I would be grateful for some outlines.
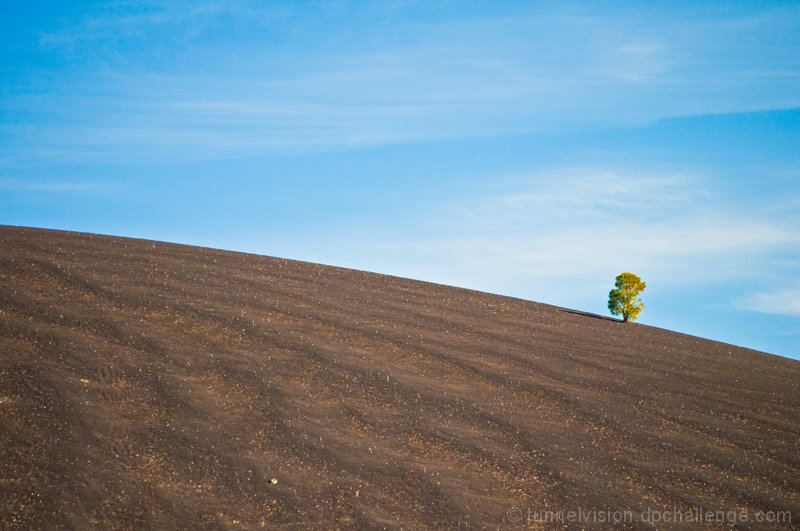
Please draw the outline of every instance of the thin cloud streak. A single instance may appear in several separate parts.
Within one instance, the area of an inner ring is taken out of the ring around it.
[[[773,292],[757,292],[743,298],[738,301],[738,307],[742,309],[764,313],[781,315],[800,316],[800,287],[793,289],[786,289]]]
[[[55,193],[74,193],[109,192],[119,189],[116,185],[109,183],[98,183],[71,181],[65,181],[37,182],[19,179],[0,179],[0,190],[12,192],[32,192]]]

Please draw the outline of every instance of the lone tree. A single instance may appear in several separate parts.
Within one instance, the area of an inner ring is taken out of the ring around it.
[[[636,274],[625,272],[616,277],[615,288],[609,292],[609,298],[608,307],[612,315],[622,315],[625,323],[636,320],[644,306],[638,296],[647,286]]]

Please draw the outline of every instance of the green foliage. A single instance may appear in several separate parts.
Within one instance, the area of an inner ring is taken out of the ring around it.
[[[635,321],[645,306],[638,297],[641,292],[646,288],[646,284],[636,275],[625,271],[616,277],[615,288],[609,292],[609,298],[608,307],[612,315],[623,315],[623,322]]]

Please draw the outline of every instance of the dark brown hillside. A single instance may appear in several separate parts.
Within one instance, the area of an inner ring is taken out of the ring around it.
[[[630,511],[632,527],[651,527],[646,515],[717,509],[756,528],[756,518],[784,519],[762,527],[797,527],[800,520],[800,362],[640,325],[631,325],[555,307],[456,288],[300,262],[140,240],[0,226],[0,521],[3,527],[114,528],[515,528],[532,527],[608,527],[606,510]],[[565,523],[537,524],[544,510]],[[731,521],[716,517],[704,526],[721,528]]]

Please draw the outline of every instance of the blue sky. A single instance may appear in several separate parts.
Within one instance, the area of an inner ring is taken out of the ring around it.
[[[648,283],[640,322],[800,359],[800,7],[794,2],[687,2],[251,1],[0,2],[0,224],[66,229],[187,243],[318,262],[450,284],[605,314],[608,291],[618,273],[632,270]]]

